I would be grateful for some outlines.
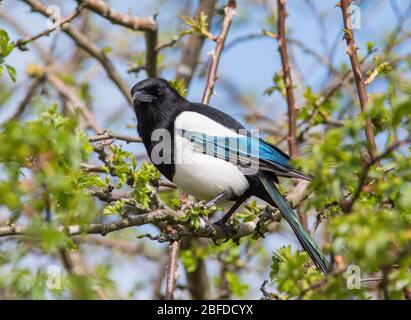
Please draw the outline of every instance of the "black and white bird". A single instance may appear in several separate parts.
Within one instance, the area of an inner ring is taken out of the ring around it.
[[[138,123],[138,130],[150,159],[162,174],[179,188],[198,199],[207,201],[210,206],[222,201],[233,201],[234,203],[219,223],[225,224],[231,216],[249,197],[255,196],[278,208],[295,233],[298,239],[317,267],[325,273],[329,270],[328,262],[315,242],[301,224],[297,215],[277,189],[278,177],[296,178],[310,180],[310,178],[289,165],[290,157],[275,146],[253,136],[238,122],[228,115],[207,105],[190,102],[176,92],[165,79],[149,78],[134,85],[131,90]]]

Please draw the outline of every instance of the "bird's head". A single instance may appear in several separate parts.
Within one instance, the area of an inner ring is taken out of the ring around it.
[[[154,106],[158,106],[162,104],[166,101],[172,101],[181,97],[178,94],[174,89],[170,87],[169,83],[165,80],[160,78],[149,78],[139,82],[131,88],[131,96],[133,97],[134,105],[135,109],[146,106],[149,107]]]

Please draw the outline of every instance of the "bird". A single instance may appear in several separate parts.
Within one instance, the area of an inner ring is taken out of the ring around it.
[[[316,266],[324,273],[329,273],[330,265],[318,245],[302,225],[297,215],[277,188],[278,177],[296,178],[311,181],[311,177],[292,167],[290,163],[291,158],[276,146],[253,135],[239,122],[224,112],[205,104],[190,102],[176,91],[167,80],[160,78],[148,78],[140,81],[131,88],[134,109],[137,119],[137,129],[150,159],[164,177],[173,182],[178,188],[200,200],[208,201],[206,205],[211,206],[224,202],[234,203],[225,215],[217,223],[224,226],[230,218],[247,199],[254,196],[277,208],[293,230],[302,247],[308,254]]]

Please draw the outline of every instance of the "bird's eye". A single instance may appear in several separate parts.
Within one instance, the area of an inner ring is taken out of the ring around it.
[[[156,90],[157,95],[160,96],[164,94],[164,92],[162,88],[160,87],[159,86]]]

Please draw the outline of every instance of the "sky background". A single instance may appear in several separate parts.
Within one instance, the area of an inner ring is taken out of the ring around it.
[[[253,104],[260,112],[275,120],[280,126],[285,120],[285,100],[277,93],[270,96],[263,95],[264,90],[272,85],[272,76],[282,68],[275,40],[265,37],[243,42],[223,52],[218,71],[218,81],[210,104],[222,110],[243,122],[244,108],[237,103],[225,88],[225,83],[252,98]],[[327,56],[331,47],[334,47],[333,65],[338,68],[349,60],[345,53],[346,44],[342,41],[342,22],[340,8],[335,8],[336,0],[312,0],[311,3],[321,12],[322,28],[306,0],[289,0],[287,6],[289,16],[286,23],[288,36],[304,43],[309,48],[319,51],[322,55]],[[79,77],[87,78],[92,76],[90,83],[94,100],[93,105],[100,127],[109,129],[115,132],[136,135],[135,128],[128,128],[127,124],[135,126],[135,115],[120,92],[107,78],[105,73],[94,59],[85,64],[84,70]],[[360,55],[366,55],[366,41],[373,41],[377,49],[381,48],[389,32],[396,27],[397,18],[393,9],[395,3],[403,12],[409,5],[409,1],[367,0],[361,2],[361,29],[354,31]],[[182,21],[179,17],[183,1],[143,1],[113,0],[107,2],[119,12],[129,12],[138,16],[146,16],[158,13],[158,23],[161,34],[159,43],[166,42],[181,30]],[[131,288],[143,273],[147,272],[149,279],[156,276],[156,265],[142,258],[125,258],[120,255],[113,255],[105,250],[100,250],[93,256],[88,255],[90,264],[112,259],[113,277],[121,284],[121,288],[125,291]],[[261,32],[261,29],[271,29],[267,22],[267,11],[261,1],[245,1],[239,0],[237,14],[234,20],[226,42],[227,46],[238,37]],[[115,52],[123,47],[132,48],[136,51],[144,50],[143,33],[126,31],[122,28],[111,24],[93,13],[91,22],[107,31],[104,41],[97,42],[100,47],[111,46]],[[24,71],[29,63],[42,63],[34,50],[25,53],[15,49],[6,62],[15,67],[17,71],[17,92],[9,102],[0,108],[0,122],[11,115],[27,88],[27,77]],[[328,84],[326,69],[309,55],[296,46],[290,45],[290,50],[293,60],[298,62],[292,66],[301,73],[306,84],[316,92]],[[4,0],[0,10],[20,23],[22,28],[31,34],[44,30],[46,26],[45,18],[39,14],[30,12],[27,5],[17,0]],[[47,48],[55,36],[59,37],[54,59],[63,61],[68,57],[73,45],[73,41],[64,34],[55,33],[51,37],[39,39],[38,43]],[[286,230],[263,240],[261,244],[269,254],[277,248],[290,243],[296,246],[295,238]],[[165,68],[160,75],[167,79],[174,79],[176,66],[179,61],[181,51],[178,47],[174,49],[166,49]],[[251,294],[256,293],[263,279],[268,279],[269,264],[264,271],[244,273],[244,280],[252,287]],[[205,84],[205,77],[196,77],[191,85],[188,96],[189,100],[197,102],[201,100]],[[126,72],[128,66],[124,63],[117,63],[116,68],[130,86],[146,77],[142,72],[138,77]],[[63,17],[69,14],[75,7],[75,1],[43,1],[43,3],[60,5]],[[207,61],[207,53],[214,48],[214,44],[207,40],[200,57],[204,67]],[[0,28],[5,28],[13,40],[21,37],[5,21],[0,19]],[[297,106],[302,106],[304,87],[298,86],[295,90]],[[142,289],[138,291],[136,298],[150,298],[151,291]],[[377,81],[370,88],[370,92],[376,92],[384,88],[384,83]],[[137,154],[144,154],[144,150],[135,144],[125,147]],[[43,261],[28,258],[26,263],[30,265],[44,265]],[[0,86],[11,86],[9,79],[4,76],[0,79]],[[397,49],[398,53],[409,51],[410,46],[409,42]],[[217,266],[212,261],[208,267],[212,274],[217,274]],[[134,231],[140,234],[154,230],[148,226]],[[159,250],[164,245],[149,243],[153,250]],[[197,1],[191,1],[191,15],[197,6]],[[275,8],[275,1],[266,1],[268,7]],[[220,24],[216,23],[212,31],[217,35]],[[410,30],[410,20],[406,24],[406,29]],[[226,1],[218,1],[220,8]],[[180,266],[181,279],[185,279]]]

